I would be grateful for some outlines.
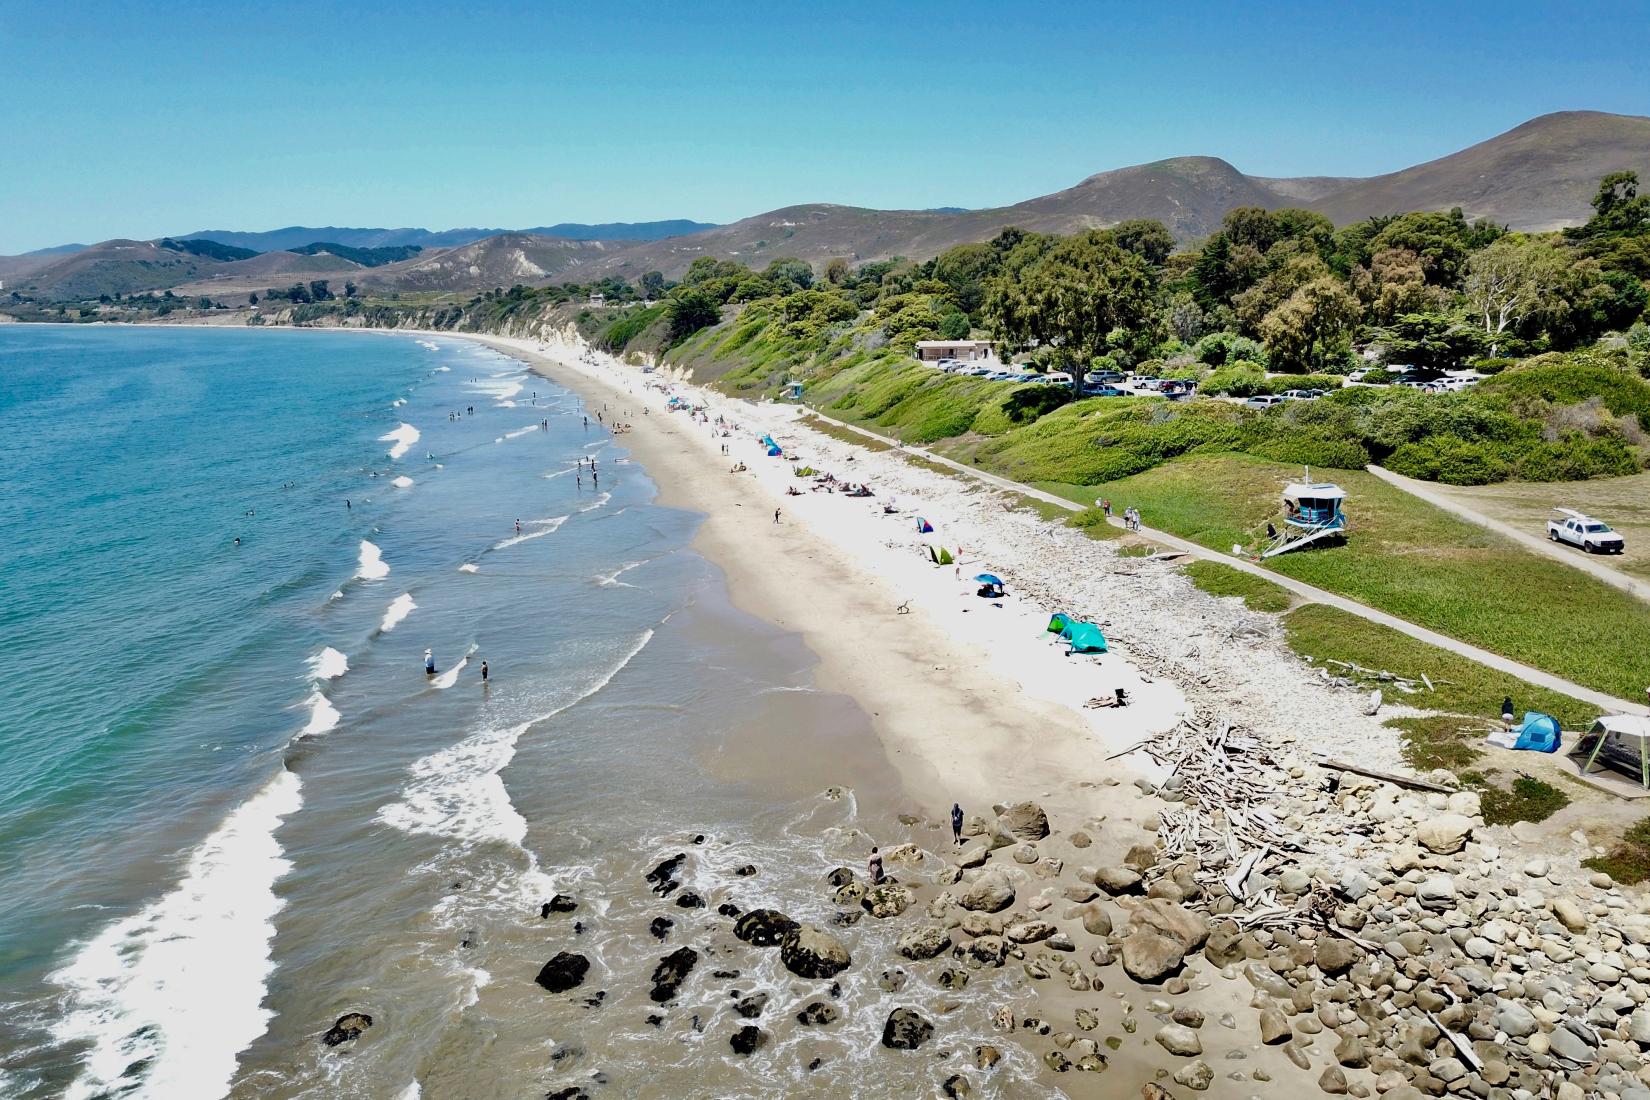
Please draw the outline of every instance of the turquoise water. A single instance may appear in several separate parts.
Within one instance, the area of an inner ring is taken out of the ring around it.
[[[823,1058],[875,1095],[937,1089],[941,1063],[867,1059],[888,1004],[869,964],[838,982],[848,1020],[826,1036],[774,1012],[775,1043],[756,1059],[733,1058],[726,1042],[730,982],[707,965],[684,988],[684,1008],[656,1024],[646,990],[661,947],[649,925],[662,911],[677,918],[679,940],[713,952],[729,933],[710,908],[697,920],[651,893],[643,872],[685,849],[684,882],[716,904],[775,905],[822,924],[835,912],[820,884],[831,866],[863,860],[869,820],[887,845],[925,835],[891,823],[902,795],[865,716],[850,700],[812,688],[812,657],[797,637],[732,608],[720,572],[690,549],[698,515],[656,505],[654,484],[602,425],[628,413],[585,401],[495,351],[461,340],[364,333],[0,326],[0,628],[10,663],[0,737],[0,1097],[500,1100],[610,1082],[609,1095],[799,1096],[818,1083],[807,1068]],[[602,1003],[547,999],[531,979],[556,946],[589,951]],[[787,1002],[805,994],[773,958],[751,960],[737,984]],[[980,979],[951,1019],[984,1041],[997,991]],[[328,1048],[319,1037],[348,1011],[367,1011],[377,1023],[359,1042]],[[892,959],[895,925],[859,928],[855,956]],[[539,907],[558,891],[580,897],[577,925],[547,923]],[[905,996],[951,997],[918,975]]]

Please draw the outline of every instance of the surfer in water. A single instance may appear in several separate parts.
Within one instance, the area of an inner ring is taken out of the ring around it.
[[[432,649],[426,649],[424,656],[424,669],[427,676],[434,676],[437,671]]]

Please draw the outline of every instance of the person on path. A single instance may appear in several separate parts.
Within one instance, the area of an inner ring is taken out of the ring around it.
[[[1112,504],[1108,497],[1100,502],[1105,517],[1109,520],[1112,516]]]
[[[868,874],[873,886],[879,885],[883,882],[885,877],[882,857],[877,847],[873,847],[867,863]]]
[[[964,814],[959,803],[954,802],[951,812],[951,821],[954,843],[960,846],[962,842],[962,828],[964,820]]]

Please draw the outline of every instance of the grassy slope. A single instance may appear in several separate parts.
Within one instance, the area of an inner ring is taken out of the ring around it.
[[[1622,592],[1416,500],[1365,473],[1340,471],[1334,476],[1348,490],[1352,532],[1344,545],[1283,555],[1266,563],[1276,571],[1603,691],[1633,700],[1650,681],[1650,654],[1642,640],[1650,635],[1650,608]],[[1240,455],[1196,455],[1102,487],[1118,509],[1133,504],[1142,510],[1144,522],[1220,550],[1252,542],[1267,520],[1278,517],[1278,487],[1300,473],[1297,469]]]

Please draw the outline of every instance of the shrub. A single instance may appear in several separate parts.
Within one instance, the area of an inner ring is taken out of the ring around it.
[[[1517,360],[1504,357],[1485,357],[1474,360],[1469,364],[1473,370],[1486,375],[1498,374],[1516,364]]]
[[[1387,468],[1409,477],[1460,485],[1487,484],[1507,480],[1512,474],[1514,466],[1500,445],[1486,442],[1473,442],[1449,436],[1430,436],[1424,439],[1401,445],[1388,456],[1385,462]]]
[[[1247,397],[1271,392],[1270,383],[1261,367],[1250,361],[1239,361],[1214,370],[1201,386],[1202,392],[1212,395],[1224,395],[1236,397]]]
[[[1241,361],[1263,364],[1267,361],[1264,347],[1250,338],[1227,332],[1216,332],[1202,337],[1191,350],[1194,357],[1201,362],[1215,366],[1222,366]]]

